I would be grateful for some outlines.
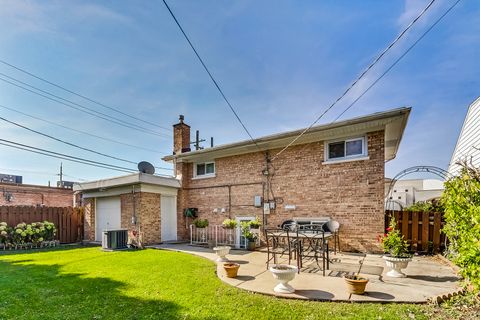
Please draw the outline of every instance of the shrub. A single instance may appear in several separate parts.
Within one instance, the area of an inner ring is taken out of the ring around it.
[[[480,291],[480,169],[474,168],[462,163],[463,168],[460,175],[449,180],[445,184],[445,190],[442,197],[442,203],[445,208],[445,217],[446,223],[442,231],[445,233],[450,241],[448,251],[449,258],[461,268],[462,275],[470,281],[475,291]]]
[[[207,219],[198,219],[193,222],[193,225],[194,223],[195,227],[200,228],[204,228],[208,227],[209,223]]]
[[[45,220],[44,222],[34,222],[30,224],[20,223],[13,227],[8,227],[7,222],[0,222],[0,243],[5,247],[11,245],[15,246],[29,244],[37,245],[45,241],[53,241],[55,237],[56,233],[56,229],[54,224]]]

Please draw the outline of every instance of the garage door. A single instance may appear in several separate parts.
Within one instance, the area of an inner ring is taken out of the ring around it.
[[[120,197],[108,197],[106,198],[97,198],[96,203],[96,216],[95,220],[96,228],[96,233],[95,237],[96,241],[102,241],[102,231],[109,229],[119,229],[121,226],[121,206]]]

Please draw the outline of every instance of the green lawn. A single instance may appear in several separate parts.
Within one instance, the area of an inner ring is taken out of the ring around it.
[[[186,254],[152,249],[140,251],[103,252],[97,247],[79,248],[0,255],[0,319],[341,319],[425,319],[428,307],[419,305],[310,302],[276,298],[245,292],[222,283],[216,276],[214,262]]]

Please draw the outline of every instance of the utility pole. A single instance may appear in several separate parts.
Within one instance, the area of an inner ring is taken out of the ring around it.
[[[199,130],[196,130],[196,137],[194,142],[190,142],[190,144],[193,144],[195,148],[195,150],[199,150],[204,148],[202,147],[200,147],[200,142],[204,142],[206,140],[204,139],[200,139]]]
[[[60,182],[60,186],[62,186],[63,176],[63,165],[61,161],[60,169],[59,178]]]

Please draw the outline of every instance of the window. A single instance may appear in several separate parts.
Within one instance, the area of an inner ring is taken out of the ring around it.
[[[361,137],[359,138],[355,138],[346,140],[338,141],[331,142],[327,144],[327,148],[326,155],[327,160],[338,160],[356,158],[366,156],[365,137]]]
[[[207,162],[205,163],[201,163],[195,164],[194,171],[194,177],[210,177],[215,175],[215,163],[213,162]]]

